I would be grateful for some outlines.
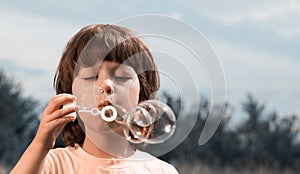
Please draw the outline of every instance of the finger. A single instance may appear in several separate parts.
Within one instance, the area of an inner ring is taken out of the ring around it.
[[[52,121],[48,123],[48,125],[50,129],[56,129],[56,130],[60,128],[65,127],[63,126],[69,122],[74,121],[73,118],[69,117],[63,117],[58,119],[52,120]]]
[[[58,119],[64,117],[73,117],[74,120],[75,118],[75,116],[71,116],[73,112],[77,111],[76,110],[76,107],[74,106],[72,107],[70,107],[59,109],[55,111],[46,118],[45,118],[47,122],[54,121],[52,120]],[[68,115],[69,114],[71,115]]]
[[[63,105],[67,103],[75,101],[75,96],[74,96],[70,94],[61,94],[57,95],[53,97],[44,111],[45,114],[47,115],[52,113],[57,110]]]

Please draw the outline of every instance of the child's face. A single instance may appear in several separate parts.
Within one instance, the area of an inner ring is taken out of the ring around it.
[[[137,75],[132,67],[126,65],[108,61],[104,61],[99,64],[92,67],[80,67],[78,75],[74,79],[72,89],[73,95],[75,95],[77,99],[77,104],[81,107],[85,107],[88,109],[96,108],[100,108],[103,103],[106,99],[113,104],[119,105],[129,110],[138,104],[139,99],[140,87],[139,81]],[[93,128],[99,127],[100,125],[95,123],[91,123]],[[84,121],[84,114],[79,114],[80,118]],[[91,121],[89,116],[87,122],[100,122],[95,120]],[[102,94],[100,89],[103,89],[104,94]]]

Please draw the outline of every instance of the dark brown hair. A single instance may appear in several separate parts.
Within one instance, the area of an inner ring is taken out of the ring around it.
[[[59,65],[54,78],[54,86],[56,90],[56,94],[64,93],[68,93],[72,94],[72,83],[78,72],[78,67],[83,66],[92,66],[101,61],[111,61],[119,63],[125,63],[133,68],[137,72],[140,86],[139,102],[152,98],[156,98],[156,93],[160,85],[159,75],[151,53],[145,44],[129,30],[125,28],[113,25],[96,24],[85,27],[75,34],[71,40],[68,43],[61,58]],[[85,134],[81,128],[77,118],[75,121],[66,124],[62,132],[62,136],[64,143],[68,146],[73,146],[77,143],[82,145],[85,137]]]

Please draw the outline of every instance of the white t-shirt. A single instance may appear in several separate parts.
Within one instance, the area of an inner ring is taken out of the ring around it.
[[[179,174],[176,170],[172,165],[165,162],[154,157],[147,153],[137,150],[134,155],[128,158],[120,159],[122,160],[114,159],[110,159],[98,158],[91,155],[84,151],[79,145],[75,145],[74,147],[58,148],[50,150],[46,157],[44,167],[42,171],[43,174],[94,174],[111,174],[109,173],[118,174],[122,174],[126,173],[135,174],[147,174],[151,173],[156,174]]]

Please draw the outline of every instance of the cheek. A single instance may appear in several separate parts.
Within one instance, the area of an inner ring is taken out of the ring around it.
[[[78,92],[79,86],[77,86],[81,83],[78,83],[78,78],[77,77],[73,80],[72,89],[72,94],[76,96],[77,98]]]
[[[129,97],[131,106],[136,106],[138,104],[140,91],[140,86],[138,78],[137,78],[130,84],[129,89]]]
[[[83,90],[84,85],[81,79],[77,77],[75,77],[72,84],[72,91],[73,95],[77,96],[76,97],[80,94],[81,90],[82,88]]]
[[[78,78],[75,78],[72,85],[72,92],[75,97],[76,95],[76,101],[78,106],[83,107],[92,107],[96,106],[95,99],[95,94],[93,86],[89,86],[84,83],[83,81]]]
[[[129,82],[125,85],[116,86],[115,100],[113,100],[114,103],[119,105],[123,107],[127,110],[129,110],[136,106],[138,103],[139,99],[140,87],[138,79],[137,80],[133,80]]]

